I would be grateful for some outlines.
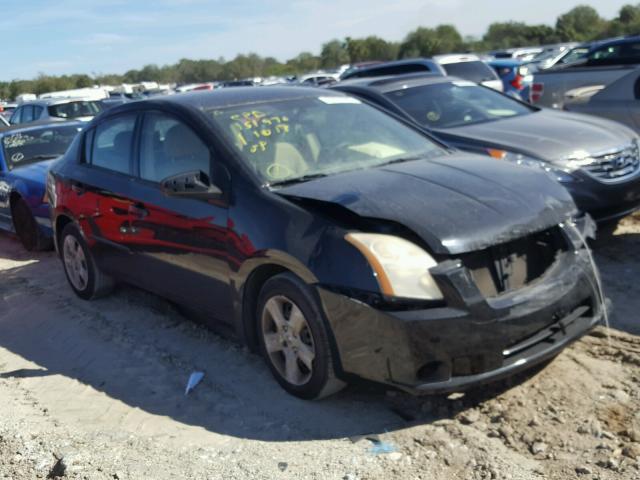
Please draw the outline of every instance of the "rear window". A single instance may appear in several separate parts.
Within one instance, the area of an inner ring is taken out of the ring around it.
[[[2,146],[4,154],[9,170],[19,167],[55,158],[65,153],[68,147],[81,129],[76,126],[57,126],[34,130],[30,130],[23,132],[17,132],[3,137],[2,142]]]
[[[48,107],[48,112],[50,116],[54,117],[70,119],[84,117],[91,117],[95,116],[102,111],[103,107],[98,101],[75,101],[56,105],[52,105]]]
[[[496,79],[496,74],[488,65],[480,61],[471,61],[467,62],[462,62],[443,65],[448,75],[455,76],[478,83]]]

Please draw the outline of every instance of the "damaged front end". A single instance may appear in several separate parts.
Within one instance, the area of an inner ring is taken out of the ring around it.
[[[597,275],[584,239],[593,234],[593,222],[587,215],[574,222],[566,222],[533,234],[476,252],[450,256],[429,270],[443,296],[443,302],[427,305],[390,303],[373,305],[354,295],[348,295],[330,286],[319,286],[318,290],[334,335],[343,373],[396,386],[415,393],[436,393],[462,390],[471,386],[505,377],[557,355],[564,347],[584,334],[602,319],[603,307],[597,286]]]

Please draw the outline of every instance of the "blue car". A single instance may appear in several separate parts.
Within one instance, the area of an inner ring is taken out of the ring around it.
[[[503,90],[504,93],[520,100],[528,101],[530,85],[532,81],[532,76],[527,65],[516,59],[495,59],[487,62],[496,72],[502,81],[504,89]]]
[[[49,215],[49,207],[45,194],[45,186],[48,167],[56,158],[65,153],[68,147],[82,128],[82,122],[58,122],[53,124],[33,125],[7,128],[0,131],[0,229],[16,233],[26,250],[42,250],[52,247],[51,237],[52,231]]]

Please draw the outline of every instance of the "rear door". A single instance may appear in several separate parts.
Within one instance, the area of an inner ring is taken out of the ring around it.
[[[186,120],[162,111],[147,111],[142,119],[139,138],[137,178],[130,198],[132,202],[129,208],[131,229],[128,233],[128,245],[132,252],[140,283],[162,295],[201,311],[218,320],[230,321],[232,308],[229,278],[233,260],[228,257],[228,211],[224,196],[216,201],[201,199],[169,197],[163,194],[159,182],[170,176],[198,170],[204,172],[215,184],[228,193],[228,183],[219,157],[207,142],[206,135],[192,127]]]
[[[106,272],[128,279],[133,277],[130,267],[131,253],[127,244],[130,230],[129,217],[130,197],[133,179],[133,141],[138,119],[137,113],[127,113],[106,119],[95,127],[87,131],[83,138],[83,159],[73,173],[73,179],[68,187],[66,203],[81,226],[99,265]]]

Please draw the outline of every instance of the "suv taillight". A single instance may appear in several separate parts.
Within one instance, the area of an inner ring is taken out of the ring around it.
[[[531,85],[530,94],[530,103],[534,103],[538,102],[541,98],[544,90],[544,84],[542,83],[534,83]]]

